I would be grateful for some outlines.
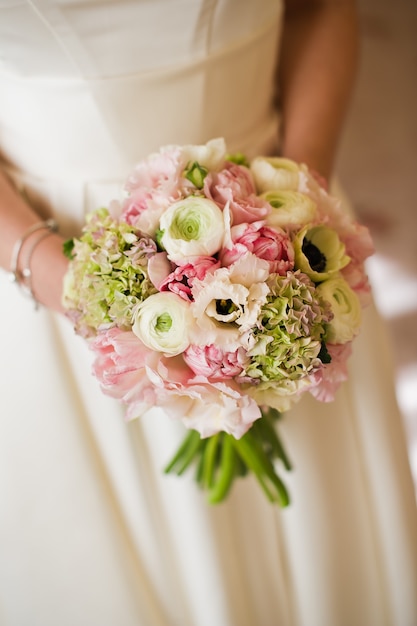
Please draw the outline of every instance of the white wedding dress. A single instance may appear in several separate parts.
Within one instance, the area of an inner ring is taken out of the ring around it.
[[[7,626],[415,626],[417,622],[417,514],[401,421],[395,404],[389,358],[378,316],[368,308],[360,340],[356,340],[349,381],[342,386],[334,403],[325,405],[307,398],[286,416],[280,428],[295,469],[285,478],[292,496],[292,505],[284,511],[269,505],[252,479],[238,480],[227,502],[212,508],[189,476],[165,476],[162,470],[183,435],[182,426],[155,412],[147,418],[125,423],[122,406],[102,394],[91,372],[91,355],[84,341],[75,335],[68,321],[43,310],[38,311],[0,274],[0,625]],[[213,0],[0,0],[0,164],[42,216],[54,214],[65,237],[79,233],[85,213],[119,196],[121,184],[138,159],[168,143],[200,143],[224,135],[230,148],[251,155],[273,151],[279,122],[273,108],[273,78],[283,7],[277,0]]]

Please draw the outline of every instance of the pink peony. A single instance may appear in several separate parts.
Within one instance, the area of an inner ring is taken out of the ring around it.
[[[152,153],[146,158],[140,161],[131,172],[128,177],[125,184],[125,190],[130,194],[139,189],[157,189],[169,191],[168,195],[172,195],[174,189],[176,189],[180,178],[182,168],[181,151],[177,146],[171,146],[163,149],[156,153]]]
[[[207,197],[213,200],[223,209],[228,202],[233,219],[233,224],[238,224],[244,222],[252,222],[264,218],[270,209],[267,203],[256,195],[255,185],[250,170],[246,167],[227,162],[226,168],[217,173],[209,173],[205,180],[204,188],[204,192]]]
[[[222,380],[226,378],[234,378],[244,371],[247,360],[246,351],[242,348],[238,348],[237,350],[230,352],[225,351],[212,344],[204,346],[190,345],[184,353],[184,359],[187,364],[196,375],[215,380]]]
[[[120,217],[143,232],[154,236],[158,227],[160,217],[166,208],[180,197],[182,193],[189,185],[188,181],[182,177],[183,164],[179,147],[171,146],[157,153],[152,154],[138,163],[127,179],[125,186],[128,196],[123,203]]]
[[[204,188],[207,197],[211,197],[214,201],[220,204],[225,204],[228,198],[224,198],[224,194],[225,190],[229,190],[235,200],[243,199],[256,194],[256,190],[252,174],[247,167],[228,162],[222,170],[218,172],[212,172],[206,178]]]
[[[213,257],[203,256],[195,259],[190,263],[177,267],[160,283],[158,287],[160,291],[165,291],[169,290],[177,294],[187,301],[193,301],[191,289],[195,279],[203,280],[208,272],[212,272],[220,267],[220,262]]]
[[[270,272],[282,275],[286,275],[287,271],[292,270],[294,266],[294,250],[291,242],[287,234],[281,229],[274,228],[264,225],[264,221],[249,223],[244,223],[231,227],[231,234],[232,248],[223,248],[220,257],[223,266],[228,266],[235,262],[248,251],[260,258],[269,262]]]

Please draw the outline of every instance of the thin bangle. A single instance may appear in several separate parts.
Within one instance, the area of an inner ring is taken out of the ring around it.
[[[19,257],[24,243],[35,231],[42,229],[46,229],[51,232],[56,231],[58,227],[54,219],[48,219],[48,220],[35,223],[24,232],[21,238],[18,239],[15,244],[13,249],[10,268],[10,278],[12,282],[20,283],[20,274],[18,270]]]
[[[35,249],[41,241],[58,230],[58,226],[54,219],[49,219],[45,221],[37,223],[31,226],[16,243],[13,250],[10,274],[11,281],[17,284],[24,294],[30,297],[33,301],[36,309],[38,308],[39,304],[34,294],[32,284],[31,260]],[[19,261],[24,242],[38,230],[45,230],[35,240],[32,244],[27,254],[25,263],[22,270],[19,270]]]
[[[38,309],[39,303],[34,293],[32,283],[32,279],[31,262],[32,256],[36,247],[40,244],[42,240],[53,234],[53,233],[58,229],[49,229],[40,234],[37,238],[33,243],[30,248],[27,255],[26,262],[23,266],[23,268],[20,273],[22,278],[19,285],[28,296],[32,299],[34,303],[35,309]]]

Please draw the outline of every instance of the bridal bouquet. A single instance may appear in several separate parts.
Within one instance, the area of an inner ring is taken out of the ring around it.
[[[228,155],[224,139],[215,139],[204,145],[166,146],[137,164],[125,183],[124,196],[88,215],[81,237],[66,243],[66,253],[71,260],[64,286],[63,302],[78,334],[87,338],[95,354],[94,371],[104,392],[126,403],[128,419],[137,418],[156,405],[173,418],[181,420],[187,429],[185,439],[165,471],[181,474],[193,463],[196,479],[212,503],[224,500],[235,478],[253,472],[269,500],[285,506],[290,499],[278,472],[280,463],[289,470],[290,463],[278,435],[276,420],[307,392],[322,402],[331,401],[338,386],[347,376],[346,363],[361,322],[361,311],[370,293],[363,260],[373,252],[368,231],[341,210],[339,200],[324,191],[307,167],[283,158],[256,157],[249,163],[242,154]]]

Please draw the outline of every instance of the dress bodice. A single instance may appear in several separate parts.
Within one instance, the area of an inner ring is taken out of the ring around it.
[[[252,153],[271,145],[277,134],[277,117],[273,106],[274,76],[279,39],[282,4],[280,0],[241,1],[237,0],[130,1],[18,0],[0,0],[0,150],[7,165],[32,176],[52,180],[120,180],[139,158],[167,143],[198,143],[219,135],[225,136],[230,147]]]

